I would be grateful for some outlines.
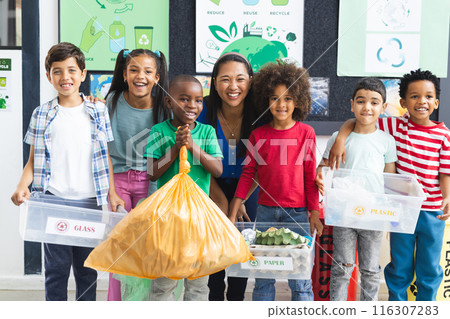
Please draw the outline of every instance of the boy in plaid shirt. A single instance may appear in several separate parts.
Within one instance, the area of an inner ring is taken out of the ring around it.
[[[84,55],[79,48],[69,43],[60,43],[52,47],[48,52],[45,63],[48,80],[59,93],[56,98],[36,108],[33,113],[24,142],[30,145],[30,155],[16,190],[11,199],[15,205],[21,205],[30,195],[29,186],[33,181],[32,190],[45,192],[66,199],[76,200],[76,206],[100,210],[102,205],[107,204],[108,194],[113,210],[124,203],[115,192],[113,178],[109,174],[110,162],[107,145],[113,138],[107,109],[103,103],[90,103],[79,91],[80,85],[85,80],[86,74]],[[91,248],[44,243],[46,300],[67,300],[67,286],[71,265],[73,267],[77,291],[77,300],[95,300],[97,274],[95,270],[83,267],[84,261],[92,250]],[[88,204],[87,199],[96,198],[96,205]]]

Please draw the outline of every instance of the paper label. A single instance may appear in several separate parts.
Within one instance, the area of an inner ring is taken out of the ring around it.
[[[273,257],[255,256],[256,260],[249,260],[248,262],[240,264],[242,269],[259,270],[267,270],[274,271],[272,270],[283,271],[293,271],[293,257]]]
[[[47,217],[46,231],[44,231],[48,234],[55,234],[63,236],[73,236],[86,238],[99,239],[103,239],[105,232],[105,224],[93,222],[89,222],[77,220],[56,218],[52,217]]]

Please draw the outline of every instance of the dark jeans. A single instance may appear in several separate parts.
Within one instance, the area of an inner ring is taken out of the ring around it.
[[[209,276],[208,286],[210,290],[209,297],[209,301],[224,301],[225,297],[225,269]],[[247,284],[247,278],[233,277],[227,277],[228,288],[226,294],[227,301],[243,301]],[[229,202],[233,198],[237,185],[239,179],[233,179],[229,178],[227,179],[217,178],[216,180]],[[258,189],[257,188],[245,204],[247,213],[250,219],[253,221],[256,215]]]
[[[94,248],[61,245],[44,243],[45,275],[45,295],[47,301],[67,301],[67,289],[71,266],[73,266],[73,270],[76,286],[76,300],[85,301],[96,301],[97,271],[83,266],[85,260]]]
[[[93,269],[84,267],[84,261],[94,248],[72,246],[44,243],[45,286],[45,295],[47,301],[67,301],[67,292],[68,282],[71,266],[73,270],[76,286],[76,300],[85,301],[96,301],[97,271]],[[77,201],[69,200],[64,205],[101,210],[101,206],[93,206],[88,204],[82,200]]]

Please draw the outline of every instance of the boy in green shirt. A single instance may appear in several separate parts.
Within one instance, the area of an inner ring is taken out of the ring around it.
[[[179,153],[182,146],[186,146],[188,151],[188,158],[191,168],[188,174],[199,186],[205,193],[209,195],[210,182],[211,176],[218,177],[222,174],[222,153],[219,146],[214,128],[211,126],[199,123],[196,120],[203,108],[203,94],[202,87],[199,81],[190,75],[179,75],[172,80],[169,87],[169,95],[166,99],[166,104],[172,111],[174,118],[153,126],[145,154],[148,162],[147,171],[151,181],[157,181],[157,187],[160,188],[174,176],[179,173]],[[154,280],[151,285],[150,300],[174,300],[174,291],[177,285],[177,281],[162,277]],[[207,276],[192,280],[185,279],[185,287],[184,300],[208,300],[209,290],[207,286],[208,278]]]

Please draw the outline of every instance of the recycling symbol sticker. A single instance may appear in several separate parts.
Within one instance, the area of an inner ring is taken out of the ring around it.
[[[384,43],[377,51],[377,57],[378,61],[384,64],[389,65],[395,68],[401,67],[405,62],[405,56],[402,50],[403,45],[401,41],[397,38],[388,38]]]
[[[140,45],[147,45],[149,44],[149,40],[146,34],[142,34],[142,35],[139,40],[140,41],[138,41]]]

